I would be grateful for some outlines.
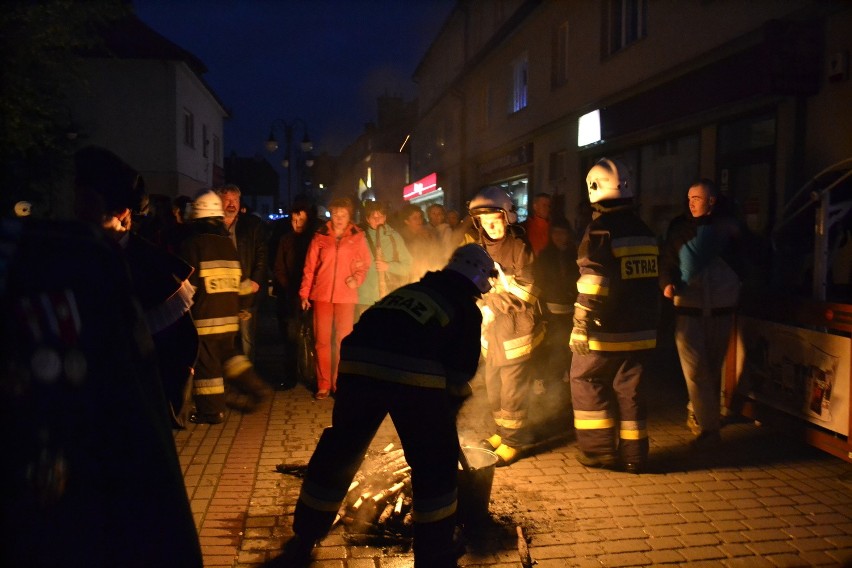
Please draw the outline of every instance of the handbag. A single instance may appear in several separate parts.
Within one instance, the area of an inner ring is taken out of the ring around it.
[[[305,385],[311,390],[315,390],[317,385],[316,368],[316,358],[315,341],[312,323],[312,311],[302,311],[300,316],[298,336],[297,337],[297,371],[299,376]]]

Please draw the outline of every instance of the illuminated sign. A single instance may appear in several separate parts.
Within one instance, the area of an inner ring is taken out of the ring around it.
[[[578,141],[577,143],[579,147],[590,145],[601,141],[601,127],[600,110],[595,110],[580,117],[578,123]]]
[[[437,182],[437,174],[434,172],[411,184],[404,186],[403,193],[403,198],[407,201],[433,192],[438,189]]]

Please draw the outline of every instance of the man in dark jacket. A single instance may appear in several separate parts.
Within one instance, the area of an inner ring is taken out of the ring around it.
[[[257,310],[268,280],[268,259],[266,227],[261,219],[253,215],[241,213],[240,195],[242,190],[232,183],[215,189],[222,201],[225,227],[238,252],[242,274],[242,280],[240,284],[240,330],[236,345],[249,360],[254,361],[255,341],[257,325]]]
[[[307,252],[315,230],[315,218],[314,207],[305,201],[297,201],[291,210],[289,219],[291,230],[283,234],[277,244],[273,269],[277,314],[279,329],[284,340],[284,375],[279,382],[285,389],[295,386],[299,375],[297,361],[298,336],[301,324],[308,317],[303,314],[299,293]]]
[[[658,248],[656,236],[635,213],[634,191],[626,164],[602,157],[587,174],[588,193],[594,214],[578,249],[579,278],[570,347],[574,354],[571,369],[571,393],[578,447],[578,461],[588,467],[622,468],[637,474],[645,467],[649,446],[647,427],[647,405],[642,381],[645,363],[656,343],[659,304],[658,277]]]
[[[419,281],[395,290],[368,309],[342,344],[338,387],[331,427],[324,431],[309,464],[295,513],[294,530],[297,536],[287,544],[279,565],[293,566],[308,559],[314,544],[327,533],[376,432],[388,413],[396,426],[412,474],[415,567],[421,568],[443,568],[457,565],[453,545],[457,500],[457,465],[460,450],[455,421],[462,402],[470,393],[469,380],[475,375],[478,360],[481,316],[476,304],[477,297],[491,288],[494,262],[480,246],[471,244],[458,248],[444,270],[428,273]]]

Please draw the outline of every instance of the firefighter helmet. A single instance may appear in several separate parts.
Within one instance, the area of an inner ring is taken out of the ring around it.
[[[197,193],[192,203],[192,218],[195,219],[211,217],[224,217],[221,199],[219,195],[214,191],[209,189],[204,189]]]
[[[461,274],[471,281],[482,294],[487,293],[492,287],[489,279],[497,276],[494,260],[482,246],[470,243],[456,249],[445,268]]]
[[[503,190],[496,186],[489,186],[479,191],[469,203],[468,208],[469,213],[474,220],[477,221],[477,216],[482,214],[502,212],[507,224],[512,224],[517,222],[517,218],[516,209],[509,195]]]
[[[586,179],[588,189],[589,201],[594,204],[604,200],[634,197],[633,189],[629,181],[629,170],[623,162],[602,157],[590,170]]]
[[[32,210],[32,206],[30,202],[26,201],[18,201],[14,207],[14,212],[16,217],[26,217],[31,215]]]

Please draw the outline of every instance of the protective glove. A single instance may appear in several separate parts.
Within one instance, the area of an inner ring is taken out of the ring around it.
[[[574,318],[574,326],[572,330],[569,342],[569,347],[574,354],[581,355],[588,355],[590,352],[587,333],[587,324],[586,320]]]

